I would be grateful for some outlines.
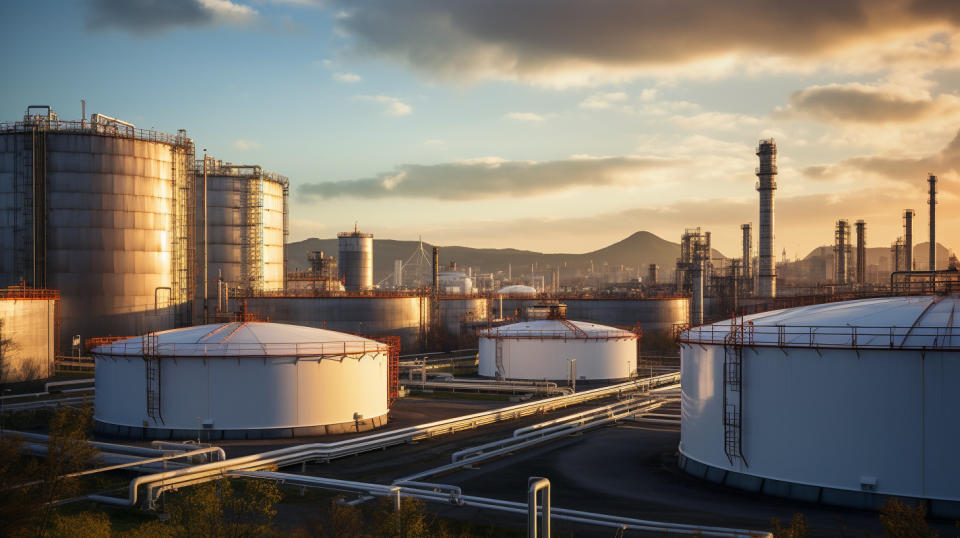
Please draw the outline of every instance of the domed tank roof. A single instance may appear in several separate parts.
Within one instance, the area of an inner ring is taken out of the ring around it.
[[[579,321],[552,319],[527,321],[495,327],[482,331],[480,336],[490,338],[532,338],[555,339],[605,339],[636,338],[635,334],[629,331],[593,323]]]
[[[499,294],[506,295],[519,295],[534,296],[537,294],[537,290],[533,287],[525,285],[511,285],[503,288],[498,291]]]
[[[743,327],[743,344],[772,345],[799,347],[832,347],[906,349],[960,349],[960,315],[957,311],[960,304],[960,295],[939,296],[925,295],[863,299],[806,306],[765,312],[692,328],[681,335],[681,341],[689,343],[724,343],[731,333],[731,324],[735,324],[734,329]]]
[[[157,356],[226,356],[230,357],[245,356],[316,356],[384,351],[390,349],[387,344],[350,334],[311,327],[267,322],[231,322],[202,325],[157,332],[155,342],[146,341],[147,346],[153,345]],[[102,356],[144,356],[144,336],[138,336],[95,348],[91,353]]]

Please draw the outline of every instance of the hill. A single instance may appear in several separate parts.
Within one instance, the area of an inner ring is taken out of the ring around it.
[[[620,241],[597,250],[585,253],[543,253],[534,251],[513,249],[481,249],[459,246],[440,246],[440,266],[446,266],[452,261],[456,261],[458,267],[472,267],[475,272],[487,273],[507,270],[508,264],[512,265],[514,277],[529,273],[531,264],[536,264],[538,268],[551,267],[562,267],[576,271],[585,271],[593,263],[598,270],[605,264],[611,267],[623,266],[640,267],[643,273],[651,262],[658,264],[662,272],[671,271],[680,253],[680,245],[663,239],[649,232],[639,231]],[[374,238],[374,281],[378,282],[393,273],[394,260],[400,259],[406,262],[419,247],[418,241],[402,241]],[[321,251],[336,256],[338,247],[336,238],[323,239],[312,238],[287,245],[288,265],[289,270],[308,268],[307,251]],[[423,246],[429,255],[434,245],[424,242]],[[720,252],[713,250],[714,257],[723,257]]]

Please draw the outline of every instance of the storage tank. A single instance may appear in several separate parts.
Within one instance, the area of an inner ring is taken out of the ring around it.
[[[189,305],[194,289],[194,146],[183,130],[173,135],[139,129],[126,122],[96,114],[88,121],[63,121],[48,107],[29,107],[23,121],[0,124],[0,286],[23,282],[29,287],[59,289],[62,299],[62,346],[68,350],[71,336],[79,334],[84,338],[111,335],[131,335],[191,322]]]
[[[0,290],[0,358],[0,383],[7,383],[27,381],[52,377],[55,373],[55,363],[59,307],[59,293],[55,290],[32,289],[21,287],[12,287]]]
[[[315,297],[282,296],[264,297],[250,297],[239,301],[246,301],[246,309],[275,322],[323,328],[360,334],[401,336],[403,350],[421,350],[425,332],[430,326],[430,301],[428,297],[414,295],[377,297],[367,296],[332,295]],[[231,311],[240,311],[240,305],[232,299]]]
[[[208,295],[215,293],[217,280],[221,278],[231,288],[254,293],[283,290],[285,277],[284,246],[288,234],[287,215],[289,184],[287,177],[264,171],[260,166],[231,164],[208,158],[205,167],[202,160],[197,163],[198,181],[201,186],[206,173],[207,262]],[[203,195],[197,197],[199,205],[198,218],[198,251],[203,253]]]
[[[320,329],[272,323],[236,322],[197,326],[161,332],[120,341],[93,349],[96,368],[95,422],[97,431],[106,435],[155,439],[259,439],[309,436],[364,431],[387,423],[389,346],[357,336]]]
[[[368,290],[373,289],[373,234],[359,232],[356,228],[353,232],[343,232],[338,234],[339,256],[338,266],[339,274],[343,280],[345,289],[349,291]]]
[[[561,297],[558,299],[566,304],[569,317],[598,323],[623,327],[640,327],[646,332],[657,332],[670,333],[675,325],[687,323],[689,319],[689,297],[649,298],[638,299],[630,298],[601,298]]]
[[[570,359],[576,359],[576,377],[580,380],[611,380],[628,378],[636,372],[637,356],[637,335],[631,332],[592,323],[562,319],[543,319],[523,322],[491,328],[480,332],[478,375],[501,379],[545,380],[564,380],[569,379]]]
[[[776,495],[863,508],[875,508],[888,496],[920,499],[934,516],[960,517],[960,431],[957,427],[956,410],[960,408],[960,340],[955,313],[960,305],[960,295],[880,298],[841,302],[768,312],[696,327],[681,335],[682,387],[682,413],[680,465],[689,473],[728,485]]]
[[[458,297],[447,297],[441,296],[439,306],[440,324],[446,334],[453,336],[461,336],[461,323],[485,321],[489,320],[489,308],[488,299],[483,297],[462,298]]]

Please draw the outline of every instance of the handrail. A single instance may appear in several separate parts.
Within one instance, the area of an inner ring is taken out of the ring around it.
[[[956,335],[957,343],[953,344],[955,327],[865,326],[845,325],[839,326],[813,325],[757,324],[747,321],[742,342],[744,346],[759,346],[870,349],[931,349],[945,351],[960,351],[960,334]],[[688,328],[677,339],[682,344],[725,344],[732,328],[729,323],[717,323]]]
[[[194,141],[182,134],[174,135],[167,133],[139,128],[127,128],[119,129],[114,125],[88,122],[41,118],[37,120],[8,122],[0,122],[0,133],[7,133],[28,132],[36,128],[46,132],[63,133],[67,134],[76,133],[86,133],[109,136],[117,138],[124,138],[158,142],[183,146],[192,145]]]
[[[260,358],[319,357],[338,357],[354,355],[363,355],[371,353],[388,352],[390,345],[378,342],[362,340],[344,341],[281,343],[161,343],[154,346],[153,356],[161,358],[189,358],[234,357],[239,356]],[[121,341],[94,350],[90,353],[95,357],[143,357],[143,349],[140,342]]]

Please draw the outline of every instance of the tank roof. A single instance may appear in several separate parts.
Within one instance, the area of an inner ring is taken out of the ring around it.
[[[731,324],[735,330],[743,328],[743,344],[791,347],[830,347],[848,348],[960,350],[960,315],[954,315],[960,305],[960,295],[935,296],[925,295],[863,299],[822,304],[770,311],[692,328],[681,334],[681,343],[726,343],[731,333]]]
[[[522,322],[490,328],[481,332],[480,337],[498,338],[589,339],[606,339],[637,338],[634,333],[613,327],[587,322],[567,320],[548,319]]]
[[[155,333],[156,339],[152,345],[155,356],[168,357],[236,357],[240,356],[263,357],[270,356],[281,357],[334,356],[363,354],[389,350],[389,345],[356,335],[311,327],[265,322],[230,322],[202,325],[164,331]],[[99,347],[91,351],[95,356],[131,356],[144,357],[145,353],[144,336],[138,336]],[[152,346],[148,337],[146,347]]]
[[[525,285],[511,285],[503,288],[498,291],[499,294],[510,295],[535,295],[538,291],[533,287]]]

